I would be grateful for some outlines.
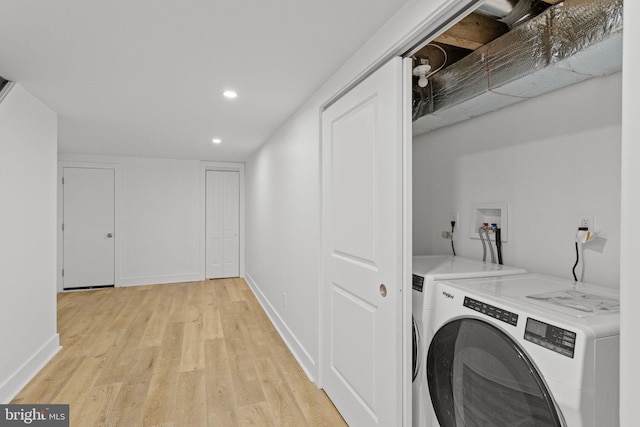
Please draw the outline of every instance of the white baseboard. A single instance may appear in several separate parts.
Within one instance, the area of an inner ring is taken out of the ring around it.
[[[115,286],[123,286],[121,287],[132,286],[148,285],[161,284],[174,283],[198,281],[203,280],[202,273],[196,273],[178,274],[170,275],[144,276],[134,277],[120,277]]]
[[[47,342],[16,370],[9,378],[0,385],[0,404],[8,404],[58,352],[62,348],[59,343],[59,334],[56,334]]]
[[[316,384],[315,377],[315,373],[317,373],[317,367],[314,359],[295,336],[260,289],[256,282],[248,272],[245,272],[245,279],[256,297],[274,326],[285,343],[303,370],[309,379]]]

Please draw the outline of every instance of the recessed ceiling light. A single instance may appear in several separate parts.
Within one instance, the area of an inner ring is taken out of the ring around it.
[[[237,97],[238,96],[237,92],[236,92],[232,90],[226,90],[223,92],[223,96],[227,97],[225,98],[233,99]]]
[[[212,141],[215,144],[219,144],[223,141],[219,138],[213,138]]]

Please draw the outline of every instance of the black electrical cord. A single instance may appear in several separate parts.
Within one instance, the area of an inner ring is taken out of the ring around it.
[[[457,256],[456,255],[454,244],[454,238],[453,240],[454,234],[454,230],[456,222],[457,221],[451,221],[451,229],[452,227],[451,236],[451,244],[453,255],[453,256]]]
[[[578,242],[575,243],[576,253],[576,261],[573,267],[573,271],[572,269],[574,279],[576,282],[578,281],[575,270],[579,262],[579,255]]]
[[[497,252],[498,262],[501,266],[503,264],[501,246],[501,229],[496,227],[495,232],[496,246]]]

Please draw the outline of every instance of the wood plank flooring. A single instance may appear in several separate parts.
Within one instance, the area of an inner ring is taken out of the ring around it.
[[[243,279],[222,279],[199,282],[108,289],[58,294],[58,328],[63,348],[54,358],[16,397],[12,403],[46,404],[69,403],[71,426],[165,426],[181,427],[198,426],[342,426],[346,425],[324,392],[311,383],[285,345]]]

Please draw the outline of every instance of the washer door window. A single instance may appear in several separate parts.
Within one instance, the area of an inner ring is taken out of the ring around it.
[[[527,356],[514,340],[494,326],[484,321],[473,319],[460,319],[444,325],[434,336],[427,355],[427,375],[430,394],[435,413],[442,427],[467,426],[521,427],[562,426],[559,415],[551,395],[539,374]]]

